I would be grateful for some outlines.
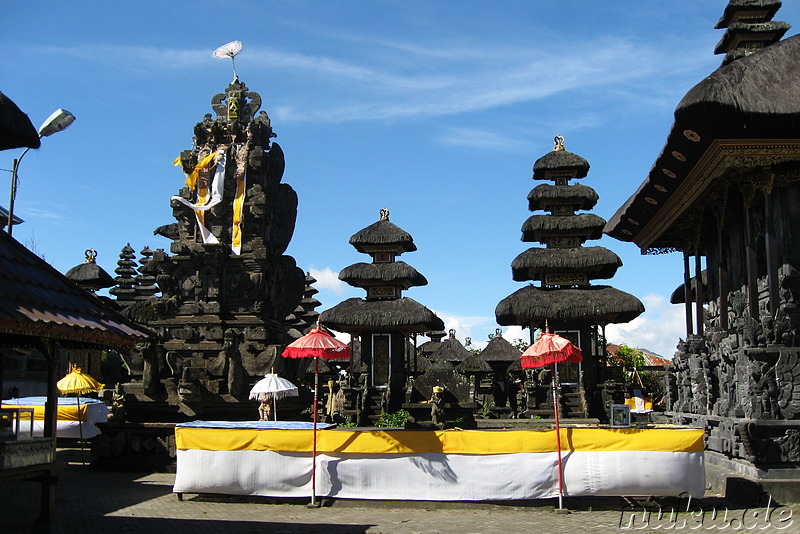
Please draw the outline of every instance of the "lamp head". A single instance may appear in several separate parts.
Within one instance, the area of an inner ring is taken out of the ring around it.
[[[38,132],[40,137],[46,137],[58,132],[66,128],[75,120],[75,116],[68,111],[60,108],[51,114],[42,124]]]

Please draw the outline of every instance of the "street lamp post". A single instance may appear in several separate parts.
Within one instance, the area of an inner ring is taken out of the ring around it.
[[[46,137],[58,132],[66,128],[75,120],[75,116],[68,111],[63,109],[58,109],[49,116],[40,127],[38,131],[39,138]],[[11,189],[7,225],[7,233],[12,236],[13,226],[13,218],[14,206],[18,182],[18,170],[21,161],[30,148],[26,148],[22,153],[19,158],[13,160]]]

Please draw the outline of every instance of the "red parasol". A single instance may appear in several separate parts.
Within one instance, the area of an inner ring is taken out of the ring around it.
[[[558,459],[559,509],[563,509],[563,469],[561,451],[559,416],[558,408],[559,404],[556,379],[557,374],[556,365],[560,363],[577,363],[582,361],[582,355],[581,350],[568,340],[556,334],[550,333],[546,322],[545,332],[540,335],[539,339],[524,352],[521,357],[521,365],[523,369],[529,369],[547,366],[551,366],[552,386]]]
[[[318,391],[319,357],[325,360],[340,359],[348,359],[351,355],[351,347],[338,340],[318,323],[311,331],[288,345],[282,353],[282,357],[293,358],[304,358],[313,357],[315,361],[315,371],[313,413],[313,430],[312,471],[312,488],[311,505],[316,506],[315,496],[316,444]]]

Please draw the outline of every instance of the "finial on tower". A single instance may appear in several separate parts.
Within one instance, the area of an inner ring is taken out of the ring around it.
[[[389,219],[389,215],[390,213],[388,209],[384,208],[380,210],[380,220],[383,221],[388,221]]]
[[[565,150],[564,143],[564,137],[562,136],[559,135],[555,136],[554,141],[555,145],[553,151],[561,151]]]
[[[219,47],[212,53],[214,57],[222,59],[228,57],[232,60],[234,79],[234,81],[238,80],[238,76],[236,72],[235,63],[235,56],[242,50],[242,42],[235,40]]]

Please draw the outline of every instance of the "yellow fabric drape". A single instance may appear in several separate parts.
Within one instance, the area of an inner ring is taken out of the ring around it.
[[[85,422],[87,418],[88,406],[82,403],[79,410],[77,405],[59,405],[57,408],[57,420],[64,421],[78,421],[80,416],[80,421]],[[45,405],[2,405],[2,409],[32,409],[34,420],[39,421],[44,421]],[[27,420],[27,414],[22,414],[22,421]]]
[[[317,453],[371,454],[409,454],[435,452],[451,454],[480,454],[547,453],[556,451],[555,430],[536,431],[366,431],[325,430],[317,432]],[[561,428],[562,451],[634,451],[703,452],[703,429],[651,429]],[[176,427],[176,440],[178,449],[219,450],[266,450],[290,452],[312,452],[313,430],[273,430]]]
[[[199,175],[199,171],[206,168],[213,160],[216,152],[212,152],[200,160],[194,168],[193,172],[186,176],[185,185],[191,189],[194,189]],[[173,165],[181,165],[181,160],[179,156],[174,160]]]
[[[242,240],[241,227],[246,181],[246,173],[237,178],[237,183],[236,196],[234,200],[233,209],[232,238],[231,248],[235,254],[239,255],[241,252],[241,246]]]

